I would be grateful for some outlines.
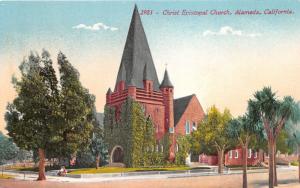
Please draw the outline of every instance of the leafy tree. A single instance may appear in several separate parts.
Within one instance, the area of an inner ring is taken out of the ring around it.
[[[223,113],[219,111],[216,107],[217,106],[213,106],[208,109],[207,114],[203,121],[199,124],[197,131],[198,142],[205,147],[214,149],[211,153],[216,153],[217,151],[218,157],[218,173],[222,173],[223,172],[224,158],[224,152],[229,149],[232,145],[232,137],[230,137],[228,130],[228,123],[231,119],[231,115],[228,109],[225,109]]]
[[[96,119],[95,115],[96,115],[94,111],[93,125],[92,138],[90,148],[91,152],[95,157],[95,166],[97,170],[99,166],[100,160],[101,158],[101,161],[106,161],[108,156],[108,152],[106,143],[104,141],[104,136],[103,129],[101,126],[101,125]]]
[[[64,54],[60,52],[58,55],[57,61],[59,66],[60,78],[61,91],[60,92],[61,98],[61,102],[60,107],[62,112],[63,118],[62,125],[58,131],[60,134],[60,140],[59,144],[61,145],[60,150],[61,155],[65,157],[69,157],[78,151],[82,147],[89,145],[90,141],[90,135],[93,128],[92,122],[94,116],[93,112],[95,100],[95,97],[89,93],[89,91],[82,86],[79,78],[79,74],[77,70],[71,65]]]
[[[79,168],[88,168],[95,167],[95,160],[96,160],[95,156],[91,151],[89,148],[82,148],[84,149],[80,149],[76,154],[76,161],[75,166]]]
[[[273,93],[271,87],[264,87],[261,91],[257,91],[254,95],[254,99],[250,99],[248,102],[248,107],[249,113],[256,115],[263,124],[264,129],[267,135],[268,144],[269,160],[269,187],[272,188],[277,184],[277,179],[275,175],[275,170],[276,166],[274,162],[275,162],[275,151],[276,141],[278,137],[286,122],[289,120],[296,122],[297,120],[295,113],[297,106],[293,98],[289,96],[285,96],[282,100],[277,99],[276,94],[277,93]]]
[[[12,104],[8,104],[6,114],[7,128],[9,136],[13,138],[14,142],[20,147],[29,150],[39,150],[40,166],[38,181],[45,179],[45,169],[44,164],[45,152],[48,148],[47,147],[52,136],[50,119],[52,119],[53,115],[50,110],[51,96],[50,88],[45,84],[45,80],[43,76],[43,69],[40,57],[31,53],[28,58],[29,59],[23,61],[19,68],[22,76],[20,81],[13,77],[14,88],[15,86],[18,96],[14,100]]]
[[[243,167],[243,188],[247,188],[247,165],[248,151],[248,147],[250,143],[257,139],[257,137],[262,135],[262,131],[261,127],[257,124],[256,116],[252,117],[251,115],[247,114],[245,115],[237,118],[230,121],[228,127],[229,133],[232,137],[237,139],[237,143],[242,147],[243,155],[242,153]]]
[[[286,129],[283,129],[279,134],[277,139],[276,142],[276,149],[275,153],[278,153],[276,152],[280,151],[280,153],[291,154],[293,152],[293,148],[290,144],[289,146],[289,137],[288,133]]]
[[[16,145],[7,137],[0,131],[0,164],[4,164],[5,161],[11,160],[17,157],[19,151]]]
[[[48,52],[44,50],[40,59],[39,55],[31,53],[21,64],[19,68],[21,73],[20,80],[13,78],[13,83],[18,95],[11,104],[8,104],[5,116],[7,126],[8,134],[20,148],[37,152],[39,156],[39,173],[38,180],[45,180],[45,158],[52,156],[66,156],[75,153],[79,147],[88,143],[90,132],[92,127],[91,122],[92,107],[94,102],[94,97],[88,93],[88,91],[82,87],[79,79],[79,75],[76,69],[71,65],[63,54],[59,52],[58,59],[60,78],[60,85],[58,85],[58,81]]]

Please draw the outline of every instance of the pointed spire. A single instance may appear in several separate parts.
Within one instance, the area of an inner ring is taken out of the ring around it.
[[[169,77],[167,69],[165,71],[163,80],[160,86],[160,88],[169,87],[173,88],[173,86],[169,78]]]
[[[159,91],[159,83],[156,71],[151,54],[150,50],[144,30],[137,6],[135,5],[127,37],[124,49],[118,74],[116,84],[124,79],[126,88],[130,84],[139,88],[144,88],[143,80],[144,80],[145,75],[148,80],[153,80],[153,88],[155,91]],[[146,76],[144,73],[146,72]]]
[[[112,92],[111,88],[109,88],[106,94],[111,94]]]

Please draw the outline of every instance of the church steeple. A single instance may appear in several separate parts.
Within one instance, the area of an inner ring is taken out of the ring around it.
[[[125,89],[130,85],[134,84],[135,87],[140,88],[144,88],[144,84],[143,81],[146,75],[148,81],[149,80],[153,81],[153,90],[159,91],[159,83],[156,71],[146,37],[137,6],[135,5],[127,37],[126,42],[124,49],[118,74],[115,88],[117,88],[118,83],[121,81],[125,81]]]
[[[160,86],[160,88],[167,88],[165,87],[173,88],[174,87],[169,78],[168,72],[167,69],[165,71],[163,80]]]

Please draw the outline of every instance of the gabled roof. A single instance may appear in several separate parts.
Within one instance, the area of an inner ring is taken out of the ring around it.
[[[117,77],[116,86],[119,81],[125,81],[125,88],[130,84],[134,84],[138,88],[144,88],[143,81],[145,76],[145,78],[153,81],[153,88],[155,91],[159,91],[159,83],[156,71],[146,37],[141,20],[137,7],[135,6],[132,17],[125,45]]]
[[[195,96],[194,94],[192,95],[186,96],[181,98],[175,99],[174,100],[174,126],[176,126],[186,109],[193,96]]]
[[[169,71],[165,70],[164,77],[162,82],[160,86],[160,88],[165,87],[172,87],[173,89],[173,86],[169,78],[168,72]]]

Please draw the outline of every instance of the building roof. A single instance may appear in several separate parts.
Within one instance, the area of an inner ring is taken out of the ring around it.
[[[159,91],[159,83],[156,71],[151,54],[150,50],[140,17],[138,11],[137,6],[135,6],[132,17],[125,45],[118,73],[117,78],[115,90],[119,81],[125,81],[125,85],[126,89],[129,84],[133,84],[138,88],[144,88],[143,82],[144,78],[146,78],[153,81],[153,88],[155,91]]]
[[[162,82],[160,86],[160,88],[165,87],[172,87],[173,89],[173,86],[169,78],[168,72],[169,71],[165,70],[164,77]]]
[[[174,126],[176,126],[186,109],[193,96],[195,96],[194,94],[192,95],[186,96],[181,98],[175,99],[174,100]]]
[[[112,92],[110,87],[109,89],[108,89],[106,94],[111,94]]]

